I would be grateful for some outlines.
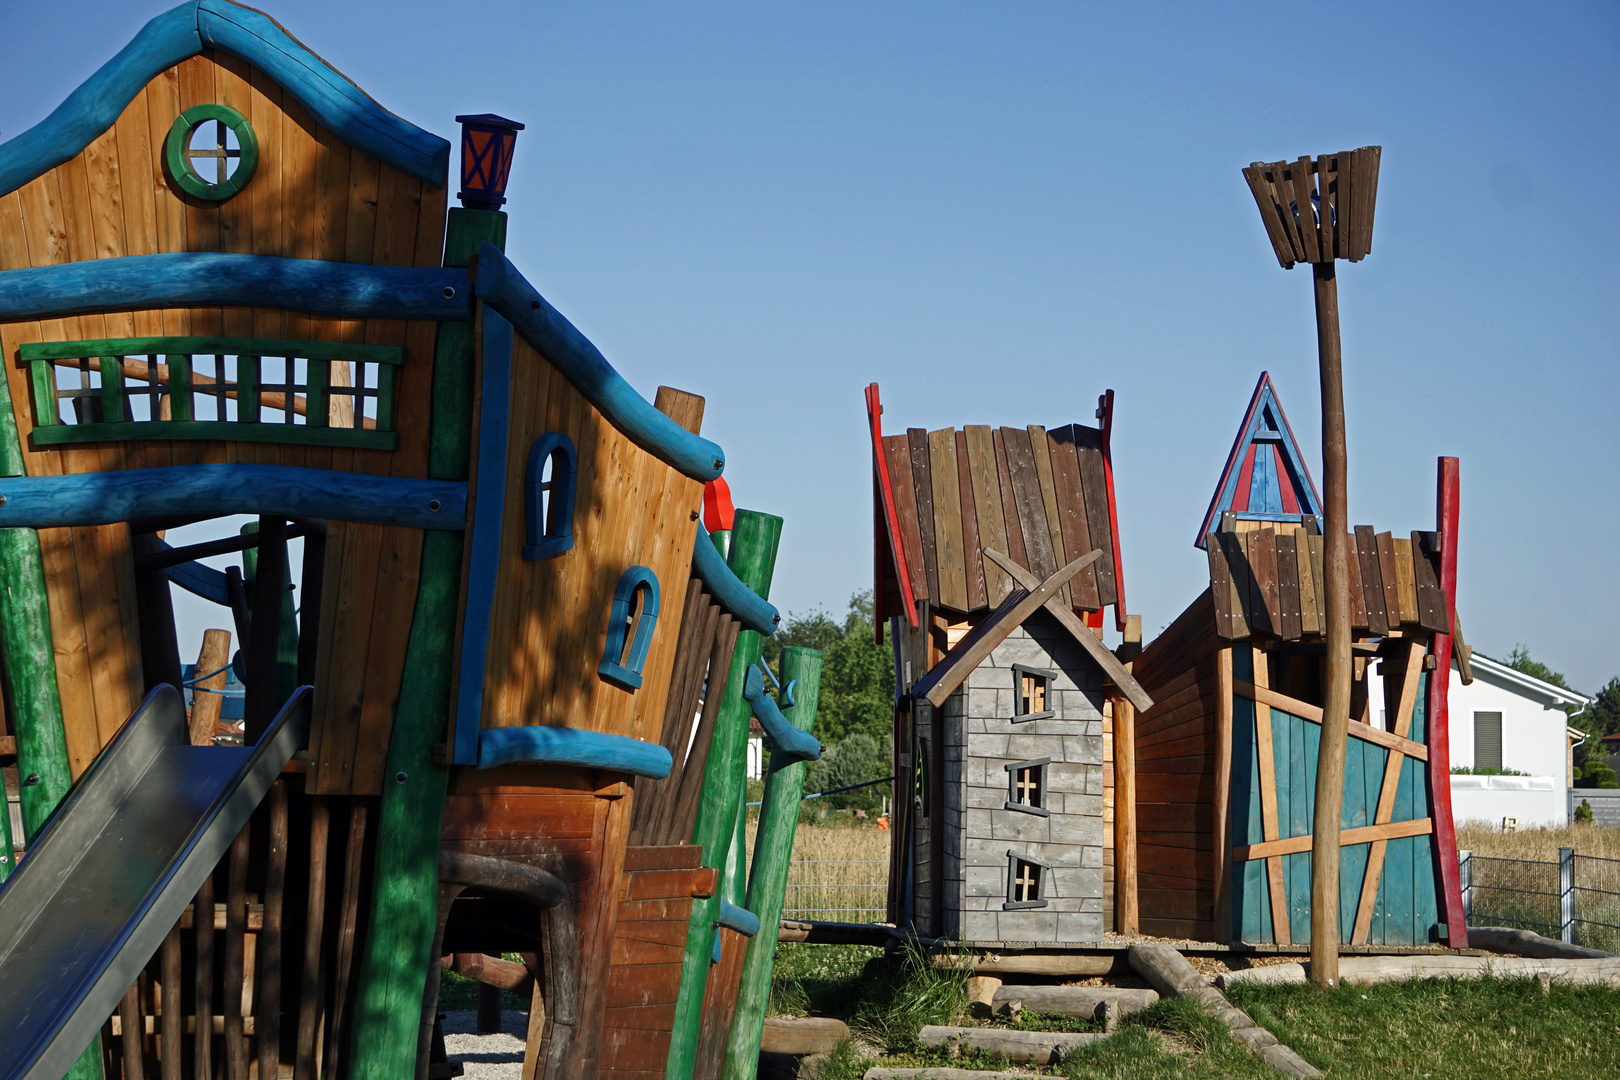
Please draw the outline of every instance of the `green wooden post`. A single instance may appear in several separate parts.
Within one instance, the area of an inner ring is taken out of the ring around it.
[[[0,655],[10,692],[18,757],[19,791],[25,836],[32,839],[72,787],[56,673],[44,569],[37,531],[30,528],[0,529]],[[26,471],[7,378],[0,371],[0,476],[24,476]],[[99,1032],[70,1070],[65,1080],[99,1080],[103,1075]],[[9,807],[5,807],[6,826],[4,878],[14,865],[9,828]]]
[[[747,668],[759,659],[763,640],[757,632],[745,629],[739,633],[706,764],[692,843],[703,848],[702,866],[724,870],[745,788],[747,732],[751,709],[741,696]],[[694,1068],[704,995],[715,937],[719,900],[727,888],[724,872],[715,896],[694,901],[666,1072],[667,1080],[689,1080]],[[728,561],[733,572],[762,598],[768,597],[783,521],[774,515],[738,510],[733,524]]]
[[[351,1075],[357,1080],[396,1080],[414,1075],[419,1028],[437,918],[439,840],[450,772],[433,760],[433,745],[446,742],[464,540],[462,532],[429,531],[424,538],[421,571],[399,698],[388,755],[378,823],[371,924],[360,972],[352,1040]],[[429,475],[434,479],[467,480],[470,451],[475,363],[473,327],[466,322],[444,322],[439,325],[435,352]],[[505,249],[506,213],[453,208],[449,211],[444,266],[468,266],[484,240]]]
[[[722,1074],[722,1080],[755,1080],[765,1016],[771,986],[777,941],[802,792],[809,764],[802,761],[783,762],[774,752],[767,772],[745,906],[760,918],[761,930],[748,944]],[[811,733],[817,713],[823,655],[821,651],[792,645],[782,649],[781,679],[784,686],[796,678],[794,707],[782,710],[785,718],[797,729]]]
[[[276,662],[275,699],[277,712],[297,689],[298,622],[291,591],[285,588],[279,631]],[[258,559],[258,547],[243,549],[242,556],[244,583],[251,598],[255,587]],[[244,535],[258,532],[260,525],[256,522],[243,524],[239,532]],[[290,585],[291,561],[289,556],[284,567],[284,585]],[[243,641],[239,646],[245,650],[248,643]]]

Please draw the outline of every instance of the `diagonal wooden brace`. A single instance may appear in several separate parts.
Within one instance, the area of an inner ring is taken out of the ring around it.
[[[1044,606],[1071,634],[1098,664],[1109,679],[1142,714],[1152,708],[1153,700],[1124,666],[1102,642],[1092,630],[1085,625],[1069,606],[1063,604],[1060,596],[1054,594],[1045,601]],[[1032,592],[1041,585],[1036,575],[1000,552],[985,547],[984,555],[1009,574],[1020,587]]]

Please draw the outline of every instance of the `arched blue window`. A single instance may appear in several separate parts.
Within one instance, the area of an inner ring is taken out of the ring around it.
[[[525,480],[526,517],[526,541],[523,554],[524,560],[535,561],[568,551],[573,545],[572,526],[577,468],[577,455],[571,439],[562,432],[548,432],[535,441],[528,458]]]
[[[659,587],[655,574],[648,567],[634,566],[624,572],[617,585],[611,609],[603,660],[599,666],[599,675],[607,681],[628,690],[637,690],[642,682],[642,671],[656,624],[659,607]]]

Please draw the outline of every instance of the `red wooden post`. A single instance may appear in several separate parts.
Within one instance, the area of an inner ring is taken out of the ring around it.
[[[1448,946],[1459,949],[1468,947],[1468,936],[1462,899],[1454,824],[1451,812],[1448,697],[1453,634],[1436,634],[1433,640],[1435,663],[1428,688],[1429,752],[1429,775],[1431,810],[1435,824],[1435,853],[1444,901]],[[1443,456],[1438,460],[1437,527],[1441,535],[1440,586],[1446,600],[1448,627],[1455,618],[1459,508],[1459,459]]]

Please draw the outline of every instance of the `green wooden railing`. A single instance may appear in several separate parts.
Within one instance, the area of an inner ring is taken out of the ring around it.
[[[213,337],[151,337],[23,344],[19,356],[28,365],[35,408],[34,443],[40,445],[139,440],[212,440],[287,443],[388,450],[397,448],[398,433],[394,430],[398,372],[405,355],[400,347],[287,340]],[[353,426],[333,425],[331,403],[342,396],[353,400]],[[332,383],[333,363],[355,364],[353,386]],[[265,359],[282,359],[285,377],[279,382],[264,383]],[[64,367],[81,372],[79,388],[59,388],[56,370]],[[215,400],[215,419],[197,418],[198,397]],[[136,420],[130,405],[136,398],[147,398],[150,417]],[[194,359],[212,355],[215,375],[196,373]],[[63,399],[73,402],[73,422],[64,422],[59,404]],[[235,358],[235,380],[225,379],[225,359]],[[305,379],[300,383],[293,379],[297,360],[305,361]],[[376,400],[375,417],[365,416],[366,399]],[[226,401],[236,402],[236,416],[228,419]],[[280,418],[264,419],[265,410],[281,413]],[[168,405],[169,419],[160,419],[164,400]],[[90,374],[98,376],[99,386],[91,386]]]

